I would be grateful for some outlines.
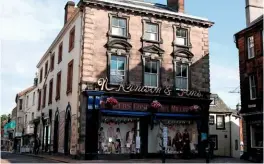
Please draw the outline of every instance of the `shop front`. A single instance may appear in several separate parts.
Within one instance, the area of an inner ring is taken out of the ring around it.
[[[111,88],[104,83],[103,79],[99,79],[98,84],[99,88],[91,90],[87,90],[83,93],[87,99],[85,106],[87,106],[86,117],[85,151],[86,159],[115,158],[135,158],[160,157],[162,149],[165,149],[166,156],[173,158],[181,157],[184,151],[188,150],[194,156],[204,154],[204,147],[201,135],[208,133],[208,113],[210,101],[210,94],[197,91],[174,91],[170,88],[157,88],[151,89],[134,86],[125,86],[121,85],[116,87]]]

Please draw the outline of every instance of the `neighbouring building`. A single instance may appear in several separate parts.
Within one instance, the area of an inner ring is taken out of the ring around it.
[[[230,109],[224,102],[217,94],[211,94],[211,100],[212,100],[209,111],[209,137],[214,143],[214,155],[217,156],[225,156],[239,158],[240,156],[240,134],[239,136],[240,128],[240,116],[239,116],[237,111],[235,110]]]
[[[182,151],[182,141],[179,145],[180,140],[189,138],[192,148],[193,152],[203,157],[208,134],[208,121],[210,101],[209,38],[208,29],[214,24],[207,19],[189,15],[184,13],[184,0],[168,0],[166,5],[149,3],[138,0],[81,0],[76,7],[74,2],[70,1],[65,5],[65,15],[63,28],[37,64],[38,72],[36,91],[37,101],[37,108],[31,108],[40,112],[39,125],[39,136],[42,142],[41,147],[42,151],[76,156],[87,159],[102,158],[124,158],[157,157],[164,146],[168,157],[173,157]]]
[[[240,112],[243,118],[243,135],[244,153],[243,158],[255,160],[263,161],[263,1],[257,0],[246,0],[246,15],[247,27],[240,31],[234,35],[235,39],[236,47],[238,48],[239,58],[240,82],[241,104],[241,110]]]

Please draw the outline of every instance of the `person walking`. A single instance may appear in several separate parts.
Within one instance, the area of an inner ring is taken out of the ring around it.
[[[40,141],[39,137],[37,136],[35,143],[35,155],[37,155],[39,153]]]

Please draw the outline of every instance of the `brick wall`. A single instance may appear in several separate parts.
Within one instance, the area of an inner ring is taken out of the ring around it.
[[[85,12],[84,25],[84,47],[82,61],[82,82],[96,82],[98,78],[107,76],[107,60],[106,49],[104,46],[107,42],[107,34],[109,23],[109,17],[108,15],[111,11],[100,8],[95,8],[85,7],[84,14]],[[190,28],[190,38],[192,46],[190,50],[194,55],[190,69],[191,69],[191,88],[204,91],[210,91],[209,61],[209,48],[208,29],[191,25],[184,25]],[[132,38],[128,40],[132,46],[130,53],[129,64],[130,72],[130,76],[129,78],[131,83],[140,83],[142,80],[142,75],[141,52],[139,51],[142,47],[142,42],[139,40],[142,36],[142,19],[145,16],[139,15],[135,15],[131,13],[121,13],[124,14],[129,15],[130,19],[129,24],[129,32]],[[167,78],[173,79],[173,66],[172,59],[173,48],[172,44],[173,40],[173,25],[180,23],[167,20],[163,20],[152,18],[155,20],[161,21],[161,37],[164,43],[159,46],[166,52],[163,54],[162,67],[162,81],[166,81]],[[170,85],[173,85],[173,80],[170,80]]]

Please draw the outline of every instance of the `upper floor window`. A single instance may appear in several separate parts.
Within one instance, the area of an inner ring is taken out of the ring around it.
[[[50,71],[53,71],[54,69],[55,55],[55,54],[54,52],[51,56],[50,63]]]
[[[27,122],[27,115],[25,115],[25,125]]]
[[[125,18],[113,17],[112,16],[112,21],[111,25],[112,25],[111,29],[112,35],[121,36],[126,37],[127,35],[127,20]]]
[[[32,112],[32,118],[30,119],[34,120],[34,112]]]
[[[119,56],[111,55],[110,72],[110,83],[113,84],[119,84],[124,82],[126,74],[126,57],[124,56]]]
[[[74,48],[75,38],[75,27],[73,27],[70,32],[69,39],[69,52]]]
[[[183,28],[176,28],[176,43],[177,45],[181,45],[188,46],[188,30]]]
[[[146,23],[145,32],[144,30],[145,36],[144,38],[148,40],[154,41],[158,41],[159,40],[159,36],[158,32],[159,32],[158,28],[158,24],[148,23]]]
[[[144,72],[144,85],[150,87],[158,87],[159,85],[159,67],[160,69],[159,61],[155,60],[149,60],[147,61],[146,59],[145,63]]]
[[[23,99],[19,99],[19,109],[22,110],[23,103]]]
[[[209,123],[210,125],[214,125],[214,115],[209,115]]]
[[[56,90],[56,100],[60,99],[60,95],[61,85],[61,71],[57,73],[57,77]]]
[[[211,97],[210,100],[212,100],[210,104],[212,106],[216,105],[215,102],[215,97]]]
[[[48,71],[48,60],[45,64],[45,75],[44,75],[46,78]]]
[[[63,47],[63,42],[59,45],[58,56],[58,64],[62,61]]]
[[[18,124],[21,124],[21,119],[23,118],[19,117],[17,119]]]
[[[28,107],[29,100],[29,96],[27,94],[26,101],[26,107]]]
[[[254,38],[255,37],[251,36],[247,38],[247,43],[248,55],[248,59],[254,58],[255,54],[254,49]]]
[[[43,93],[43,98],[42,107],[45,108],[46,102],[46,95],[47,85],[45,85],[43,89],[44,90]]]
[[[49,83],[49,93],[48,104],[51,104],[52,102],[53,86],[53,79],[51,79]]]
[[[177,89],[186,89],[187,91],[188,87],[188,77],[189,65],[184,63],[178,62],[176,62],[176,78],[175,76],[176,80],[175,79],[176,84],[175,85]]]
[[[223,115],[217,115],[216,118],[216,129],[225,129],[225,116]]]
[[[42,81],[43,72],[43,68],[41,68],[40,71],[40,79],[39,83],[43,82]]]
[[[35,105],[35,92],[33,92],[32,106],[33,105]]]
[[[252,99],[256,99],[256,88],[255,77],[256,76],[252,75],[250,76],[249,77],[249,82],[250,96],[251,101]]]
[[[73,74],[73,60],[69,62],[68,67],[67,83],[67,93],[70,93],[72,90]]]
[[[39,90],[38,97],[38,110],[40,110],[41,106],[41,90]]]

